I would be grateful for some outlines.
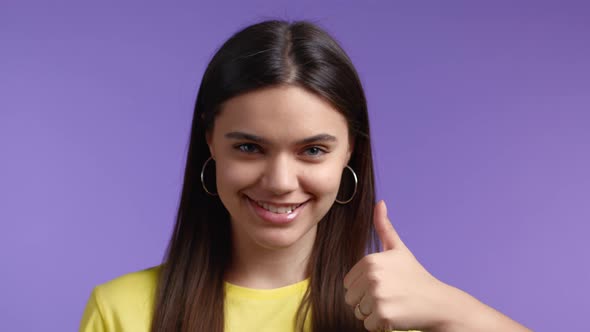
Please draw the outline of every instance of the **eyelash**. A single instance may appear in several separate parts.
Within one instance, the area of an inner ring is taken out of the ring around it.
[[[243,148],[247,146],[252,147],[256,147],[257,150],[260,150],[260,147],[255,144],[251,143],[243,143],[241,144],[235,145],[234,148],[241,152],[248,153],[256,153],[254,152],[248,151],[244,151],[244,149]]]
[[[251,154],[259,152],[262,150],[261,147],[256,144],[252,143],[241,143],[243,144],[238,144],[234,146],[234,149],[247,154]],[[316,158],[321,156],[327,153],[327,151],[323,148],[319,146],[310,146],[305,149],[305,151],[309,151],[311,149],[316,149],[318,150],[318,154],[308,154],[308,156]],[[246,151],[245,152],[244,147],[253,147],[258,151]]]

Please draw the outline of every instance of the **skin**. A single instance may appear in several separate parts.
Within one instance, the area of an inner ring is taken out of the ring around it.
[[[384,200],[376,204],[374,214],[374,225],[383,246],[382,252],[367,255],[354,266],[345,277],[344,284],[346,291],[345,302],[354,308],[359,306],[354,315],[363,322],[368,331],[378,331],[386,329],[407,330],[412,328],[427,331],[453,332],[468,331],[530,331],[530,330],[459,289],[446,284],[432,276],[419,262],[400,238],[387,215],[387,210]]]
[[[313,94],[295,86],[281,86],[251,92],[231,99],[224,104],[207,139],[211,154],[215,161],[218,195],[231,215],[232,235],[232,262],[226,274],[226,281],[246,287],[264,289],[286,286],[306,279],[305,268],[315,240],[318,223],[334,203],[340,184],[341,174],[351,155],[352,147],[345,118],[329,104]],[[376,203],[373,221],[383,247],[383,252],[367,255],[352,268],[344,279],[345,300],[370,332],[386,329],[407,330],[411,328],[429,331],[530,331],[524,327],[460,290],[444,283],[432,276],[416,259],[400,238],[388,218],[385,202]],[[308,203],[294,222],[282,225],[270,224],[261,219],[251,210],[249,199],[278,203]],[[304,144],[300,140],[327,134],[333,139],[309,141]],[[243,133],[257,136],[264,141],[243,137]]]
[[[211,154],[216,162],[216,177],[218,194],[231,216],[233,253],[232,262],[226,277],[229,282],[251,288],[273,288],[288,285],[305,279],[305,268],[316,236],[317,224],[333,204],[338,192],[342,172],[350,157],[351,151],[346,120],[343,115],[324,100],[300,88],[292,86],[281,86],[252,92],[232,98],[224,104],[207,139]],[[298,203],[307,202],[295,222],[284,225],[274,225],[264,221],[254,214],[246,197],[261,201],[277,203]],[[301,140],[326,134],[334,139],[312,141],[301,144]],[[235,132],[259,136],[264,142],[239,137]]]

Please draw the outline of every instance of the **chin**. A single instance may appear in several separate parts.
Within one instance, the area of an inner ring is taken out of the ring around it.
[[[259,246],[266,249],[275,250],[285,249],[300,245],[305,245],[305,243],[309,241],[307,238],[306,234],[293,234],[292,230],[282,229],[276,229],[272,230],[267,230],[266,234],[258,234],[254,240]],[[312,240],[310,245],[314,245]],[[314,235],[312,239],[316,239]],[[313,231],[312,229],[307,232]]]

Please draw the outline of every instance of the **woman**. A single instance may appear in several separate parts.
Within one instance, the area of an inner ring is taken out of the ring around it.
[[[89,301],[81,325],[80,331],[375,331],[386,329],[448,331],[528,331],[524,327],[481,303],[465,293],[436,279],[421,266],[397,235],[388,218],[384,201],[375,204],[373,166],[366,101],[359,78],[349,58],[331,37],[315,25],[305,22],[266,21],[246,28],[233,36],[218,50],[205,71],[196,101],[181,200],[175,227],[164,262],[161,266],[125,275],[95,288]],[[377,237],[383,245],[379,253]]]

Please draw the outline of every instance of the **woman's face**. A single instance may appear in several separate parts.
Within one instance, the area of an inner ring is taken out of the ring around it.
[[[208,133],[207,139],[216,167],[216,183],[219,197],[231,215],[232,234],[234,242],[239,241],[240,247],[253,245],[267,249],[278,249],[294,246],[311,246],[315,238],[317,224],[333,204],[339,188],[342,172],[350,157],[351,149],[346,118],[329,104],[315,95],[295,86],[281,86],[258,90],[228,100],[215,120],[212,131]]]

